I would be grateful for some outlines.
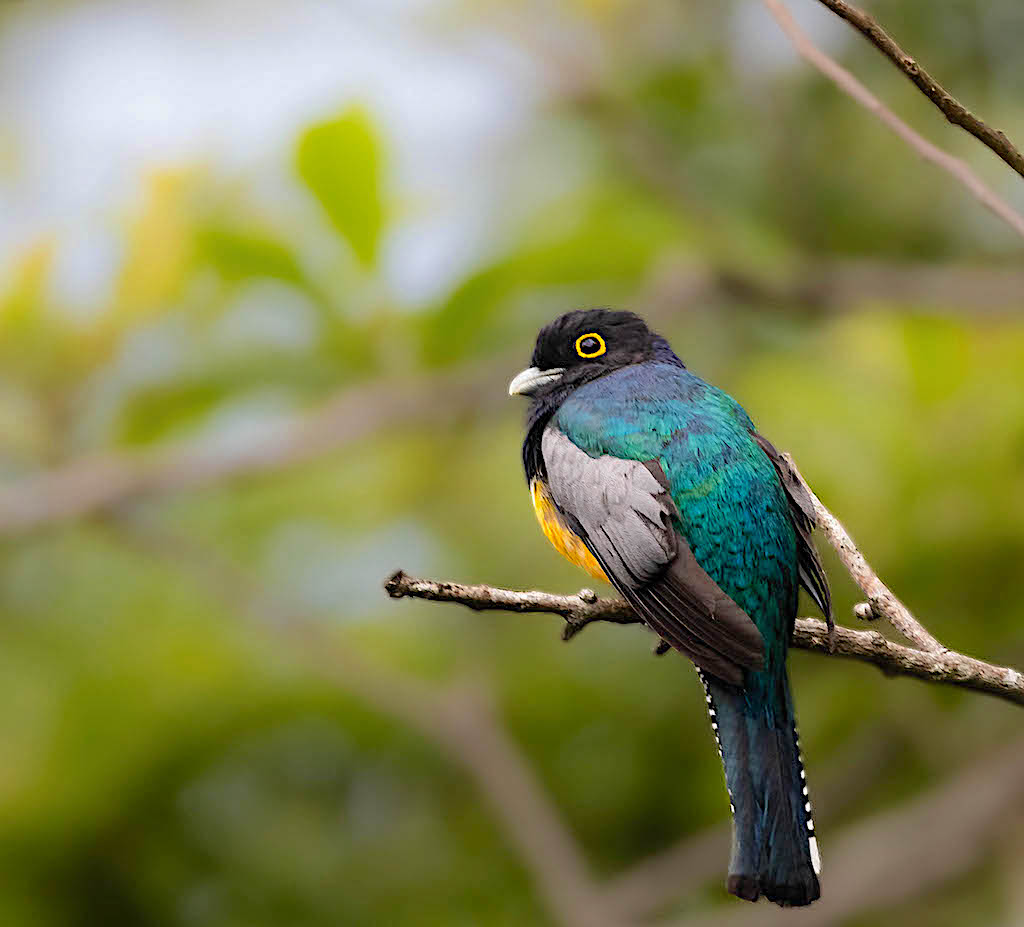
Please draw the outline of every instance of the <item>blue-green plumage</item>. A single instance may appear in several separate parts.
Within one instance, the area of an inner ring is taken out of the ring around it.
[[[562,403],[551,423],[591,456],[603,455],[640,461],[659,460],[666,475],[679,516],[676,526],[687,540],[698,561],[725,592],[753,619],[765,641],[766,679],[785,659],[786,645],[796,611],[798,587],[796,536],[786,494],[768,457],[754,439],[754,426],[744,410],[730,396],[701,380],[684,367],[665,363],[646,363],[629,366],[580,387]]]
[[[797,607],[799,583],[796,529],[791,518],[788,498],[772,463],[754,437],[754,423],[734,399],[678,365],[654,362],[628,366],[578,388],[561,404],[551,423],[591,456],[660,461],[679,514],[674,526],[687,540],[699,564],[753,620],[764,640],[764,669],[746,671],[741,690],[703,676],[727,778],[737,829],[731,875],[741,878],[760,875],[757,885],[734,884],[740,894],[763,894],[793,903],[806,903],[818,896],[813,825],[809,812],[804,776],[795,739],[795,721],[784,663]]]
[[[829,611],[827,583],[810,539],[811,522],[799,489],[787,480],[784,464],[775,449],[757,433],[748,415],[731,397],[689,372],[664,341],[632,314],[597,310],[567,314],[540,332],[531,368],[513,382],[513,390],[533,396],[528,434],[523,451],[528,480],[545,484],[569,530],[583,540],[606,574],[650,626],[698,664],[723,762],[734,815],[734,842],[728,886],[733,893],[753,901],[762,894],[781,904],[806,904],[819,897],[818,858],[785,663],[801,583]]]

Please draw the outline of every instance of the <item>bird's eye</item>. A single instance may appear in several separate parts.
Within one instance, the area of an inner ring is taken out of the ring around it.
[[[588,359],[600,356],[606,352],[606,345],[602,336],[597,333],[587,333],[578,337],[575,342],[575,348],[577,353],[580,357]]]

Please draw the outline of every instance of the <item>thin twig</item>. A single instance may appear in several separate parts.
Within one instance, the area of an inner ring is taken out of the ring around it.
[[[761,0],[793,44],[798,53],[852,98],[871,112],[909,145],[922,157],[943,169],[967,189],[976,199],[1004,221],[1024,238],[1024,218],[988,187],[966,163],[941,149],[921,136],[887,107],[854,76],[814,44],[810,38],[799,26],[782,0]]]
[[[886,672],[966,688],[1000,697],[1024,705],[1024,675],[1015,669],[993,665],[950,650],[924,651],[892,642],[876,631],[861,631],[838,625],[831,639],[826,623],[810,618],[798,618],[795,626],[793,646],[801,649],[855,659],[875,665]],[[613,598],[590,600],[589,589],[573,597],[533,591],[523,592],[484,585],[471,585],[414,578],[399,570],[386,581],[385,589],[392,598],[410,597],[462,604],[476,610],[492,610],[555,613],[567,621],[563,636],[568,639],[593,622],[609,622],[620,624],[642,623],[623,600]]]
[[[825,6],[860,32],[905,75],[943,114],[950,123],[962,128],[983,143],[1020,175],[1024,177],[1024,156],[1002,131],[994,129],[972,113],[942,87],[921,64],[904,51],[873,16],[842,0],[818,0]]]
[[[884,617],[902,635],[920,650],[938,653],[946,648],[926,630],[906,607],[881,580],[870,566],[842,524],[822,503],[803,478],[790,455],[784,453],[783,458],[794,476],[801,483],[813,502],[816,524],[836,551],[851,576],[867,598],[870,611],[877,617]],[[858,613],[858,617],[871,618],[866,614]]]

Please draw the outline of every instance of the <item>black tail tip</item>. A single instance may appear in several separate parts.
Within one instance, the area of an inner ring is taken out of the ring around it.
[[[744,875],[729,875],[727,881],[727,888],[728,892],[739,898],[753,902],[757,901],[760,896],[760,889],[758,881],[756,877]]]
[[[795,907],[808,905],[820,898],[820,889],[817,879],[781,885],[773,884],[762,884],[756,876],[730,874],[726,885],[728,892],[741,899],[756,902],[762,894],[769,900],[783,907]]]

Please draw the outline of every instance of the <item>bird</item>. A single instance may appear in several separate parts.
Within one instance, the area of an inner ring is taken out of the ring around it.
[[[543,533],[559,553],[597,579],[610,583],[648,627],[696,665],[722,762],[733,821],[733,841],[725,889],[750,902],[762,896],[782,906],[804,906],[819,898],[821,864],[785,662],[803,586],[832,624],[828,579],[812,539],[814,509],[807,489],[735,399],[691,372],[663,338],[632,312],[588,308],[565,313],[540,330],[529,366],[513,378],[508,393],[530,398],[522,458],[533,507]]]

